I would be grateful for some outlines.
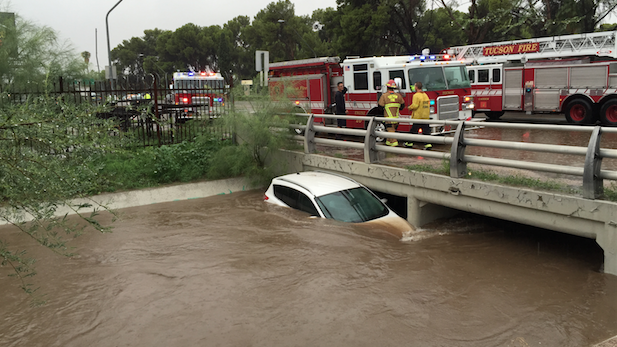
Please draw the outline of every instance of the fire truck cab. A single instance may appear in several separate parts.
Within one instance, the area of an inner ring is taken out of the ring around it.
[[[594,124],[599,122],[604,125],[617,126],[617,49],[616,40],[617,32],[600,32],[587,34],[552,37],[455,47],[450,50],[459,60],[467,63],[477,112],[484,112],[488,118],[497,119],[503,115],[505,111],[517,111],[530,113],[564,113],[566,120],[574,124]]]
[[[220,73],[208,72],[175,72],[173,76],[172,95],[174,104],[181,110],[177,117],[177,121],[182,123],[195,118],[203,116],[214,117],[224,104],[224,92],[225,84],[224,79]]]
[[[333,113],[334,94],[340,81],[349,89],[345,95],[347,115],[366,116],[383,116],[383,110],[378,104],[379,97],[386,92],[386,82],[391,79],[395,80],[407,106],[411,104],[414,92],[411,87],[417,82],[422,82],[425,91],[431,100],[431,119],[447,119],[470,120],[472,116],[473,104],[471,87],[465,63],[449,59],[450,55],[426,55],[382,57],[349,58],[340,63],[339,57],[326,57],[282,62],[270,64],[269,88],[272,96],[282,95],[292,100],[303,111],[317,114],[324,113]],[[366,128],[364,120],[346,119],[347,128]],[[452,128],[434,126],[433,133],[449,132]],[[410,111],[405,107],[401,112],[401,118],[411,118]],[[409,131],[411,126],[407,123],[401,123],[399,131]],[[323,118],[316,118],[317,122],[322,122]]]
[[[424,55],[362,58],[353,58],[347,59],[343,62],[344,76],[344,82],[348,90],[347,104],[348,114],[365,115],[383,115],[383,110],[378,106],[377,102],[380,96],[387,91],[386,84],[389,80],[395,80],[398,87],[397,91],[403,96],[407,107],[411,104],[415,92],[414,83],[422,82],[424,90],[431,100],[430,119],[441,119],[468,120],[472,118],[473,100],[471,96],[471,87],[465,64],[457,61],[452,61],[448,55]],[[400,111],[401,118],[411,118],[411,112],[406,107]],[[359,121],[348,120],[347,127],[360,127]],[[398,131],[408,131],[409,124],[401,124]]]

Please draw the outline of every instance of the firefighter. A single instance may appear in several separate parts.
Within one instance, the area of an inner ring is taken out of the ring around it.
[[[412,104],[408,108],[412,113],[412,119],[430,119],[430,99],[423,90],[422,82],[415,82],[415,93],[413,96]],[[428,124],[418,124],[414,123],[412,126],[411,131],[412,134],[416,134],[420,133],[424,135],[430,135],[431,132]],[[423,149],[428,150],[432,149],[432,144],[426,142]],[[414,143],[406,142],[404,147],[412,147]]]
[[[384,108],[384,118],[399,118],[399,111],[404,108],[405,104],[402,96],[394,91],[397,87],[395,80],[389,80],[386,85],[388,91],[382,95],[377,103]],[[389,132],[395,132],[398,126],[398,122],[392,121],[385,123],[386,129]],[[388,138],[386,141],[386,145],[395,147],[399,145],[397,139]]]

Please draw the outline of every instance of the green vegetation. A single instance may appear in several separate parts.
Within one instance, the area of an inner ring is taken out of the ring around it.
[[[608,187],[605,187],[604,192],[605,198],[610,201],[617,201],[617,184],[615,183],[610,183],[612,184]]]
[[[0,103],[0,205],[0,218],[17,227],[28,237],[59,254],[71,256],[67,241],[79,234],[87,227],[103,232],[109,231],[110,227],[101,225],[96,218],[100,210],[105,210],[105,206],[97,206],[95,202],[79,205],[68,203],[73,197],[86,197],[91,187],[99,184],[101,178],[95,170],[97,159],[125,143],[125,137],[111,135],[116,133],[115,125],[107,120],[98,119],[90,105],[77,105],[66,103],[60,99],[46,98],[34,98],[20,104]],[[33,293],[33,288],[24,280],[33,275],[32,260],[26,258],[23,251],[11,251],[6,243],[0,241],[0,266],[10,266],[26,292]],[[53,217],[61,205],[66,205],[81,217],[81,223],[70,222],[64,217]],[[82,214],[83,208],[94,207],[94,213]],[[25,223],[26,214],[32,216],[32,222]]]
[[[507,175],[503,176],[489,170],[476,170],[469,173],[469,178],[480,180],[482,181],[495,182],[506,185],[551,191],[555,191],[567,193],[573,193],[577,191],[569,186],[557,182],[546,180],[535,179],[518,175]]]
[[[550,191],[556,191],[570,194],[577,193],[577,189],[564,184],[553,181],[536,179],[527,177],[520,175],[502,175],[490,170],[477,169],[475,170],[468,170],[468,179],[474,179],[487,182],[494,182],[510,186],[521,187]],[[414,171],[427,172],[449,176],[450,174],[450,164],[448,160],[443,160],[440,166],[424,164],[404,166],[407,170]],[[612,189],[605,189],[605,195],[608,200],[617,201],[617,195],[615,192],[616,185],[612,185]]]
[[[427,172],[444,175],[450,175],[450,165],[449,161],[444,159],[442,161],[440,166],[436,166],[425,164],[420,164],[405,166],[406,169],[410,171],[416,171]]]
[[[232,129],[236,139],[237,145],[223,148],[213,157],[213,164],[208,173],[211,178],[218,178],[242,175],[249,177],[254,185],[264,185],[274,177],[274,165],[280,165],[280,163],[271,163],[273,153],[282,148],[289,148],[297,145],[288,139],[292,132],[288,125],[296,123],[296,118],[288,115],[292,106],[288,100],[282,101],[273,100],[268,96],[264,96],[250,100],[250,107],[253,111],[252,113],[244,112],[234,112],[218,120],[220,125],[225,128]]]
[[[187,182],[209,178],[208,171],[212,169],[212,158],[221,148],[231,144],[230,140],[221,140],[219,135],[203,134],[198,136],[192,141],[186,141],[180,144],[157,147],[135,148],[108,153],[103,153],[91,169],[96,170],[101,178],[97,186],[92,186],[89,193],[94,194],[152,187],[175,182]]]

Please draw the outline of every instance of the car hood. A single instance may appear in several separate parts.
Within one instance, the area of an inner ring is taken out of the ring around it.
[[[389,214],[383,217],[369,221],[365,222],[359,223],[358,224],[368,228],[382,230],[397,237],[397,238],[401,239],[408,236],[414,232],[417,229],[404,219],[397,215],[393,212],[390,212]]]

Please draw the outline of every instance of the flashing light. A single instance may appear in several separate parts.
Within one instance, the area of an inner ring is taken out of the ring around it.
[[[422,62],[423,62],[427,61],[425,60],[438,62],[441,61],[449,61],[452,57],[448,54],[435,54],[433,55],[420,55],[410,56],[409,58],[409,62],[418,60]]]
[[[223,102],[223,98],[221,97],[217,98],[214,98],[214,101],[219,102]]]
[[[423,133],[422,128],[419,128],[418,130],[418,134],[422,134]]]
[[[471,101],[471,97],[470,96],[466,96],[464,99],[464,102],[470,102]]]
[[[202,76],[206,76],[206,72],[201,72],[200,75]]]
[[[184,98],[182,99],[183,103],[188,103],[188,98]]]
[[[430,100],[430,104],[431,106],[435,105],[435,100]]]
[[[188,72],[188,76],[194,76],[194,72]]]
[[[300,102],[296,100],[295,103],[297,105],[301,104],[300,103]]]

